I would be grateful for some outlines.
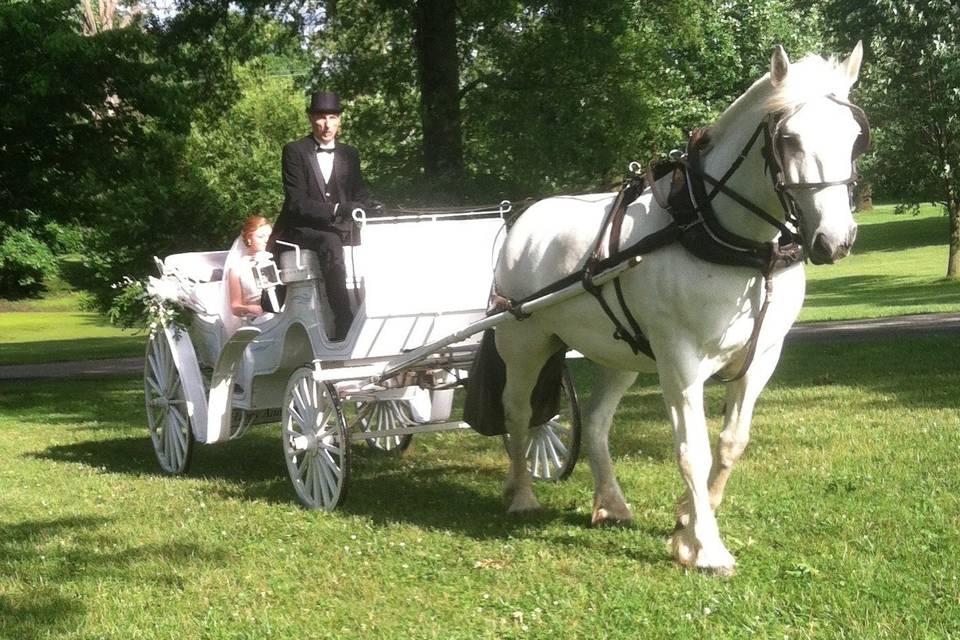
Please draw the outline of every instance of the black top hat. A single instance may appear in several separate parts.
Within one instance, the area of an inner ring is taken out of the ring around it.
[[[307,110],[310,113],[341,113],[342,111],[339,94],[328,91],[319,91],[312,94],[310,104]]]

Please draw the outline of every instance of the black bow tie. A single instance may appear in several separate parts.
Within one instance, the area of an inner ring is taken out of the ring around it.
[[[316,148],[316,152],[319,153],[334,153],[335,149],[335,147],[327,148],[325,148],[317,146]]]

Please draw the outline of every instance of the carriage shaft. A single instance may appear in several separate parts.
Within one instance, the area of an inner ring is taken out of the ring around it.
[[[586,292],[583,282],[576,282],[560,290],[526,302],[514,308],[512,313],[508,311],[497,313],[470,324],[461,330],[396,358],[387,362],[381,374],[380,381],[389,378],[423,360],[443,348],[462,341],[471,336],[506,321],[517,320],[513,314],[526,315],[562,302]],[[641,260],[641,256],[636,256],[595,275],[592,279],[593,286],[600,286],[617,277],[627,270],[639,264]]]

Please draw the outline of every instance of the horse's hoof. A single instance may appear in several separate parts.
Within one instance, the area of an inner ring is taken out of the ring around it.
[[[531,493],[518,492],[514,497],[508,509],[508,514],[525,514],[537,511],[541,508],[535,496]]]
[[[522,516],[531,515],[537,513],[540,509],[539,505],[533,506],[516,506],[512,504],[508,509],[507,513],[512,516]]]
[[[632,525],[633,521],[632,515],[629,510],[625,513],[610,509],[604,508],[596,508],[593,512],[591,520],[591,526],[598,527],[628,527]]]
[[[709,543],[705,546],[698,541],[690,528],[682,528],[671,535],[670,546],[673,557],[684,567],[720,577],[729,577],[734,575],[736,562],[734,558],[721,542]]]
[[[699,571],[705,574],[720,578],[732,578],[736,572],[735,565],[730,566],[710,567],[696,567]]]

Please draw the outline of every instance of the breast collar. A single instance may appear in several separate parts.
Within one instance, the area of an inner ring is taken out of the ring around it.
[[[722,180],[714,181],[702,170],[701,151],[709,142],[709,132],[705,129],[698,129],[691,134],[685,155],[672,154],[669,162],[672,167],[670,192],[665,207],[671,214],[680,230],[679,241],[690,253],[708,262],[729,266],[739,266],[753,268],[767,275],[804,260],[803,240],[794,229],[761,209],[739,194],[726,187],[725,183],[733,174],[758,136],[756,133]],[[781,232],[778,239],[770,242],[759,242],[739,235],[725,228],[719,221],[712,205],[712,198],[721,191]],[[713,190],[707,193],[707,182],[715,182]]]

